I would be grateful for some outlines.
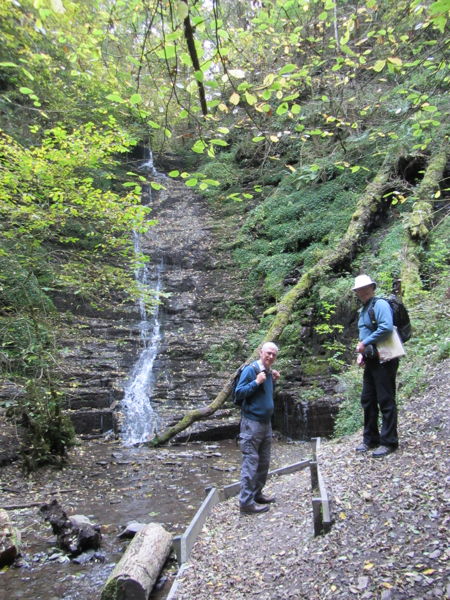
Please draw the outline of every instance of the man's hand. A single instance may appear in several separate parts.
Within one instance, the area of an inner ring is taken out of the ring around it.
[[[267,374],[263,371],[260,371],[257,376],[256,379],[256,381],[258,384],[259,385],[265,382],[267,378],[266,375]]]
[[[361,342],[360,341],[357,345],[356,350],[358,353],[363,354],[365,350],[365,345]]]
[[[272,376],[275,381],[279,379],[280,377],[280,373],[276,370],[272,370]]]

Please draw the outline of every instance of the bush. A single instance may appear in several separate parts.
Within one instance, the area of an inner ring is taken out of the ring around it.
[[[334,436],[339,437],[353,433],[362,427],[363,423],[363,412],[360,403],[360,398],[362,382],[362,370],[355,365],[353,365],[336,378],[344,389],[344,400],[341,405],[335,421]]]
[[[26,385],[26,395],[20,399],[16,410],[25,428],[25,438],[22,448],[23,463],[27,471],[32,471],[46,464],[63,465],[66,459],[67,449],[74,445],[74,430],[70,419],[61,412],[61,398],[51,381],[46,384],[30,381]]]

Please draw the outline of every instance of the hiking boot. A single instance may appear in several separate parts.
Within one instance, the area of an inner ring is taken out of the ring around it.
[[[250,503],[250,504],[240,506],[240,512],[244,514],[256,514],[265,512],[269,510],[269,506],[265,505],[260,506],[254,503]]]
[[[364,442],[363,442],[355,448],[355,451],[358,452],[366,452],[370,450],[371,449],[376,448],[376,445],[370,445]]]
[[[264,494],[259,494],[259,495],[255,497],[255,502],[259,504],[269,504],[275,502],[275,497],[269,497],[262,495]]]
[[[372,453],[372,457],[377,458],[382,458],[395,451],[396,449],[395,447],[389,446],[385,446],[381,445]]]

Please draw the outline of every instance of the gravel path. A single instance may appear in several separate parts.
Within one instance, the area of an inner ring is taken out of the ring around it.
[[[444,599],[450,597],[448,536],[449,514],[448,491],[448,449],[450,384],[448,375],[450,364],[448,360],[434,367],[429,376],[429,386],[426,393],[402,407],[399,417],[400,450],[384,459],[374,459],[369,455],[357,455],[353,449],[360,440],[359,434],[337,441],[322,443],[319,456],[323,477],[332,496],[335,522],[329,535],[313,538],[309,470],[270,480],[265,491],[278,497],[270,512],[260,515],[240,516],[236,497],[215,507],[194,547],[190,562],[179,581],[176,600],[241,600],[333,599],[404,600]]]

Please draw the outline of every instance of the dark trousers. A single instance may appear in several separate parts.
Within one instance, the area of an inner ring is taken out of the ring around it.
[[[382,445],[397,448],[398,444],[397,423],[397,408],[395,399],[396,389],[396,376],[399,360],[395,359],[382,364],[376,359],[367,361],[364,368],[363,387],[361,397],[361,404],[364,411],[364,426],[363,441],[369,446]],[[378,421],[379,411],[382,418],[381,431],[379,431]]]
[[[240,488],[240,503],[242,506],[252,504],[261,492],[266,482],[269,469],[271,451],[272,433],[272,428],[271,423],[261,423],[242,416],[240,431],[240,446],[242,453],[242,458]]]

